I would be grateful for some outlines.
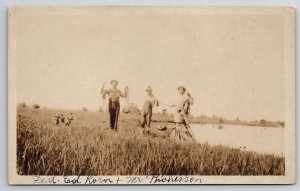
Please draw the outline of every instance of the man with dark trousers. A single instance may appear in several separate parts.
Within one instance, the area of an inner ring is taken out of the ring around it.
[[[117,128],[118,118],[120,110],[120,103],[119,98],[121,97],[125,98],[127,97],[128,87],[125,87],[124,93],[118,89],[117,90],[118,81],[116,80],[112,80],[111,82],[112,88],[108,90],[106,90],[103,88],[102,87],[101,93],[104,96],[108,94],[109,98],[109,103],[108,107],[110,116],[110,128],[115,131],[119,130]]]

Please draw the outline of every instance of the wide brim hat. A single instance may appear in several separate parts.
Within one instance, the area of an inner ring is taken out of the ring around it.
[[[154,90],[150,87],[152,86],[148,86],[146,90],[145,91],[153,92],[152,91]]]
[[[183,89],[184,93],[186,90],[187,89],[183,86],[179,86],[177,89],[177,90],[182,89]]]
[[[117,80],[113,80],[109,83],[113,84],[114,82],[118,84],[118,81]]]

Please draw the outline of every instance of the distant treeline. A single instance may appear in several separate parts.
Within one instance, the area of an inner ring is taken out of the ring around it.
[[[281,121],[269,121],[265,119],[253,120],[252,121],[240,120],[239,118],[233,119],[228,119],[218,116],[212,115],[214,116],[208,116],[203,115],[199,116],[190,116],[188,120],[192,123],[211,124],[223,124],[242,125],[253,126],[274,127],[285,127],[285,122]],[[167,122],[172,123],[173,121],[173,114],[168,113],[166,109],[161,112],[153,113],[152,121],[157,122]],[[129,104],[130,114],[136,115],[140,115],[141,111],[136,104],[132,103]],[[28,105],[24,102],[19,104],[18,103],[18,107],[28,107]],[[33,104],[32,107],[37,109],[40,108],[40,104]],[[89,110],[85,107],[84,106],[81,110],[86,112]],[[101,106],[98,111],[100,112],[104,112]]]
[[[190,123],[209,124],[224,124],[241,125],[254,126],[273,127],[284,127],[285,123],[281,121],[269,121],[264,119],[248,121],[244,120],[240,120],[239,118],[233,119],[228,119],[221,117],[213,115],[214,116],[208,116],[203,115],[199,116],[190,116],[189,119]],[[158,122],[172,122],[172,119],[173,115],[171,114],[154,113],[153,116],[153,121]]]

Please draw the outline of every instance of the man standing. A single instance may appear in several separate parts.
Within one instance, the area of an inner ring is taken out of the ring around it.
[[[141,126],[143,129],[142,133],[145,134],[145,133],[149,134],[150,132],[150,126],[152,114],[152,109],[154,106],[158,106],[159,104],[158,100],[153,96],[152,92],[152,88],[149,86],[146,90],[146,96],[143,107],[142,106],[141,117]]]
[[[176,105],[171,106],[176,108],[176,112],[174,113],[174,117],[175,127],[172,131],[170,137],[172,139],[180,143],[184,143],[185,142],[190,143],[194,143],[195,139],[193,133],[187,120],[189,113],[191,103],[192,105],[193,98],[192,98],[190,93],[186,93],[186,88],[182,86],[178,87],[179,98]]]
[[[108,90],[105,90],[103,86],[101,92],[101,94],[104,96],[109,95],[109,103],[108,108],[110,116],[110,128],[113,130],[117,131],[118,115],[119,117],[120,105],[119,98],[121,97],[125,98],[127,97],[128,87],[125,87],[125,89],[124,93],[117,89],[118,81],[116,80],[112,80],[111,82],[112,88]]]

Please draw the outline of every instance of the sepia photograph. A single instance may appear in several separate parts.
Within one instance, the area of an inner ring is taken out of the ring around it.
[[[52,7],[14,6],[9,8],[8,17],[9,82],[8,86],[9,132],[9,184],[16,184],[203,184],[291,184],[295,181],[295,10],[290,7],[132,7],[112,6]]]

